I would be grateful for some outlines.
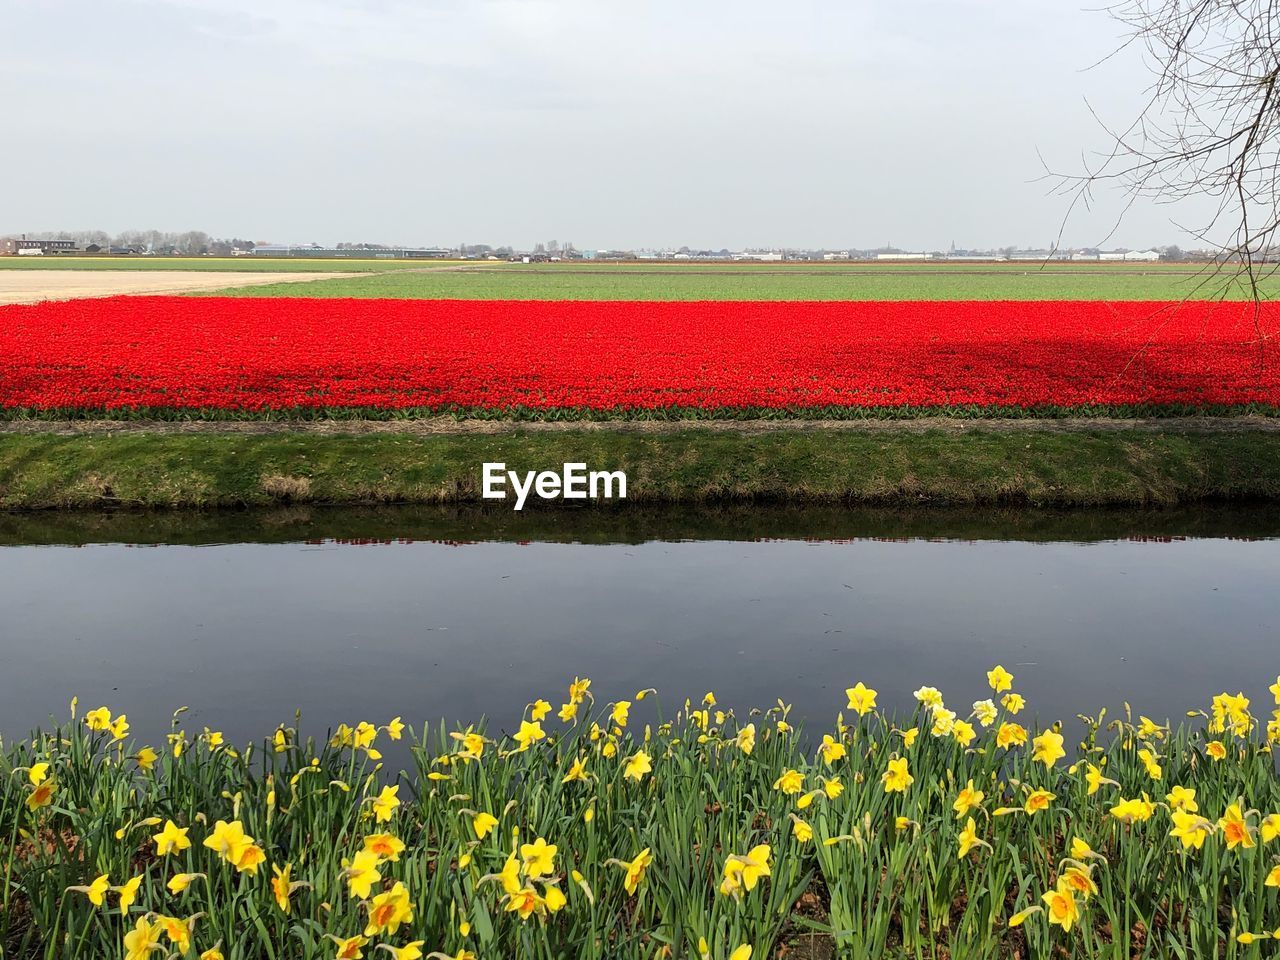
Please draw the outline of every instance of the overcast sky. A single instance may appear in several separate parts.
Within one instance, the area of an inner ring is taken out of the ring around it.
[[[1136,52],[1087,70],[1118,45],[1117,25],[1070,0],[786,0],[174,0],[0,0],[0,230],[161,228],[287,242],[367,241],[414,244],[574,242],[579,248],[768,246],[929,248],[1048,245],[1057,236],[1067,201],[1049,195],[1038,153],[1056,168],[1079,170],[1082,152],[1106,146],[1089,104],[1114,124],[1133,119],[1151,75]],[[1111,244],[1189,243],[1174,222],[1194,223],[1203,210],[1147,205],[1131,209]],[[1100,243],[1120,208],[1120,195],[1103,195],[1092,214],[1072,217],[1063,238],[1068,246]]]

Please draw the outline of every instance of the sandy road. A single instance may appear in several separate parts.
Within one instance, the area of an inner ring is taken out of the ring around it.
[[[46,300],[65,300],[129,294],[166,294],[280,283],[306,282],[349,276],[339,272],[274,273],[250,272],[128,270],[92,270],[0,269],[0,305],[34,303]]]

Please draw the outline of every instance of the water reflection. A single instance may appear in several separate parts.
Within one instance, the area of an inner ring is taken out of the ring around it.
[[[881,705],[906,708],[920,683],[938,685],[956,710],[984,695],[984,670],[1001,660],[1043,718],[1064,718],[1129,699],[1142,713],[1175,717],[1222,689],[1243,690],[1262,702],[1279,668],[1280,515],[1272,508],[1154,513],[918,512],[750,508],[726,511],[565,511],[519,515],[471,510],[293,510],[274,513],[0,516],[0,618],[0,731],[12,735],[63,709],[70,697],[127,711],[138,735],[158,740],[173,707],[191,705],[187,727],[218,726],[236,741],[265,733],[300,709],[314,733],[340,721],[489,716],[509,728],[532,697],[556,699],[575,674],[591,676],[602,702],[657,685],[667,710],[712,688],[726,705],[767,706],[782,696],[802,719],[826,724],[844,704],[843,689],[860,679],[880,690]],[[633,712],[640,723],[654,716],[648,700]]]

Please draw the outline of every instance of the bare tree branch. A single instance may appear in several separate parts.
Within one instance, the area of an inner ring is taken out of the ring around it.
[[[1280,0],[1119,0],[1102,9],[1127,29],[1121,49],[1140,48],[1156,76],[1141,112],[1126,129],[1114,129],[1095,114],[1111,145],[1107,150],[1084,158],[1083,173],[1049,173],[1057,191],[1071,198],[1067,218],[1079,207],[1088,208],[1099,185],[1117,185],[1129,194],[1127,207],[1141,198],[1169,204],[1192,197],[1210,197],[1217,207],[1207,222],[1188,229],[1190,233],[1216,249],[1215,272],[1232,265],[1256,303],[1264,296],[1258,280],[1280,267],[1280,67]]]

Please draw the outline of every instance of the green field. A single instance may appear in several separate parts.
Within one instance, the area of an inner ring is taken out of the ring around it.
[[[264,285],[217,292],[224,295],[440,299],[659,300],[1150,300],[1247,298],[1250,291],[1233,276],[1193,265],[945,265],[922,266],[892,265],[589,265],[575,264],[545,265],[495,264],[446,270],[397,271],[297,284]],[[1268,278],[1263,288],[1268,297],[1280,294],[1280,279]]]
[[[1198,264],[1063,262],[973,263],[672,263],[668,262],[527,264],[494,262],[383,260],[125,257],[0,258],[0,269],[270,272],[340,272],[352,276],[304,284],[275,284],[235,288],[192,295],[441,299],[738,300],[1116,300],[1247,299],[1252,293],[1231,268],[1216,274],[1212,267]],[[1261,292],[1268,298],[1280,295],[1280,277],[1268,276],[1261,281]]]
[[[0,269],[23,270],[87,270],[239,272],[291,273],[298,272],[335,272],[368,273],[410,268],[427,269],[436,266],[455,266],[457,261],[323,258],[312,259],[232,257],[228,258],[206,257],[163,257],[129,256],[102,257],[60,256],[36,257],[0,256]]]

